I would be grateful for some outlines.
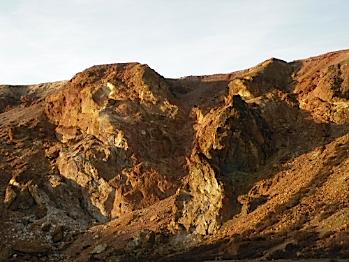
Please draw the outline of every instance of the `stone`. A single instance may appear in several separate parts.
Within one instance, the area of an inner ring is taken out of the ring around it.
[[[51,224],[49,223],[43,223],[41,226],[41,230],[44,232],[48,232],[50,229],[51,228]]]
[[[93,250],[92,249],[91,254],[99,254],[105,251],[107,247],[107,245],[105,244],[100,244],[96,246],[95,246]]]
[[[64,227],[62,225],[58,225],[56,226],[55,226],[53,230],[51,235],[53,243],[54,242],[59,242],[63,240],[64,236]]]
[[[162,76],[146,65],[135,63],[124,63],[93,66],[77,74],[69,81],[23,86],[0,85],[0,194],[3,198],[0,202],[0,244],[14,246],[9,254],[5,246],[1,255],[9,260],[64,260],[68,261],[107,260],[114,256],[126,260],[151,260],[160,256],[167,260],[247,259],[264,254],[286,255],[290,258],[299,251],[299,257],[344,256],[347,246],[348,200],[349,88],[348,49],[290,63],[273,57],[249,69],[230,73],[169,79]],[[284,247],[281,241],[303,235],[304,238]]]

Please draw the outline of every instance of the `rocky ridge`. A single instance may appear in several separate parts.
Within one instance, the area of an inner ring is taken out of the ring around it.
[[[71,80],[31,86],[0,86],[0,191],[1,195],[0,210],[3,226],[0,230],[2,240],[0,258],[6,261],[49,261],[188,260],[261,258],[266,259],[299,258],[349,257],[348,209],[349,143],[349,52],[344,50],[290,63],[272,58],[250,69],[226,74],[168,79],[163,77],[146,65],[131,63],[94,66],[74,76]]]

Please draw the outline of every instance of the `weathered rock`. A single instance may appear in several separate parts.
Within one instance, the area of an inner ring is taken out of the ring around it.
[[[188,162],[189,174],[187,183],[179,190],[176,197],[175,208],[174,207],[175,219],[172,224],[176,227],[182,226],[185,229],[191,233],[203,235],[211,234],[219,228],[221,222],[220,219],[220,212],[222,208],[223,192],[222,186],[218,182],[214,171],[208,162],[198,156],[193,156]]]
[[[107,247],[107,245],[105,244],[99,244],[101,245],[97,245],[91,252],[91,254],[99,254],[103,252]]]
[[[272,145],[272,138],[271,131],[263,118],[259,115],[257,111],[254,111],[237,95],[228,100],[227,104],[211,110],[208,114],[199,118],[195,127],[196,131],[197,151],[203,154],[210,162],[216,170],[222,172],[223,175],[236,170],[241,171],[249,171],[256,170],[259,166],[264,164],[267,158],[271,156],[273,152]]]
[[[193,260],[247,258],[255,256],[267,258],[287,258],[294,254],[311,257],[333,254],[345,258],[348,248],[348,191],[349,56],[347,50],[289,63],[276,59],[270,59],[250,69],[231,73],[206,76],[192,76],[179,79],[166,79],[147,66],[135,63],[94,66],[76,75],[69,81],[30,86],[0,86],[0,218],[3,225],[0,229],[2,257],[27,260],[42,259],[61,261],[63,253],[68,256],[67,261],[147,259],[170,256],[173,260]]]

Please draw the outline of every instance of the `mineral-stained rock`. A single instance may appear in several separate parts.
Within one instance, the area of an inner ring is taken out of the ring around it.
[[[156,260],[161,256],[165,261],[255,258],[267,259],[305,257],[348,257],[349,163],[349,51],[344,50],[289,63],[278,59],[270,59],[250,69],[224,74],[166,79],[147,66],[137,63],[114,64],[94,66],[75,75],[71,80],[30,86],[0,86],[0,220],[0,259],[14,260],[83,261],[101,260],[105,261]]]
[[[247,104],[243,101],[239,95],[235,95],[231,99],[226,105],[213,109],[207,114],[200,119],[195,127],[196,131],[197,151],[203,154],[212,163],[216,170],[226,174],[235,170],[244,171],[256,170],[259,166],[264,164],[267,159],[272,153],[272,138],[271,131],[264,119],[256,112],[249,108]]]
[[[198,156],[194,156],[188,160],[189,172],[188,180],[184,187],[179,190],[176,197],[175,208],[174,210],[175,214],[175,218],[174,225],[183,227],[188,231],[192,233],[204,235],[213,233],[220,225],[220,212],[222,207],[223,193],[222,187],[216,179],[214,171],[208,162]]]

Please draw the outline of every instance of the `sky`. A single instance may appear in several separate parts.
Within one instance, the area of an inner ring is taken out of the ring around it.
[[[250,67],[268,58],[275,57],[288,61],[321,54],[325,52],[349,48],[349,0],[164,0],[0,0],[0,84],[29,84],[69,79],[76,73],[96,64],[124,62],[138,62],[147,64],[165,77],[175,77],[230,72]]]

